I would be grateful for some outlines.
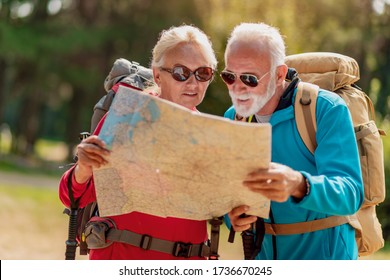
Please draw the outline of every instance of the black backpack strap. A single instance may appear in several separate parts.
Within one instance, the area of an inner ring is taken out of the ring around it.
[[[228,242],[230,243],[234,243],[235,235],[235,229],[234,231],[233,227],[232,225],[229,231]]]
[[[264,219],[259,217],[255,223],[255,235],[254,250],[252,254],[251,259],[254,260],[256,256],[260,253],[264,237],[265,233],[265,226]]]
[[[78,201],[74,199],[74,197],[72,187],[72,179],[74,168],[69,172],[68,183],[68,190],[69,198],[71,203],[70,208],[69,219],[68,234],[68,238],[66,242],[66,245],[65,260],[75,260],[76,249],[78,245],[76,238],[77,234],[77,227],[78,205]]]
[[[211,230],[210,245],[210,249],[209,260],[218,260],[219,256],[218,252],[220,233],[220,227],[223,222],[223,217],[218,217],[210,220],[209,222],[211,225]]]
[[[244,259],[247,260],[251,260],[254,252],[255,242],[255,238],[254,234],[252,230],[246,230],[241,233],[242,238],[242,242],[244,254]]]
[[[245,260],[254,260],[256,256],[260,253],[262,244],[264,238],[265,232],[265,228],[264,219],[259,217],[258,217],[256,222],[252,225],[251,229],[247,230],[246,230],[241,233],[244,253]]]

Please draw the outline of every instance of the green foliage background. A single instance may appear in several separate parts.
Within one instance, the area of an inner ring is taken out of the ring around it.
[[[34,148],[39,139],[63,141],[68,144],[68,158],[72,157],[72,149],[78,142],[78,132],[89,130],[93,106],[104,94],[103,82],[113,63],[119,56],[149,66],[151,51],[161,31],[173,25],[193,24],[201,28],[210,36],[219,60],[219,71],[224,68],[223,55],[227,37],[233,27],[240,22],[264,22],[278,27],[285,36],[288,54],[316,51],[338,52],[355,58],[360,65],[361,79],[357,84],[374,100],[378,122],[389,134],[390,54],[390,0],[296,0],[284,1],[262,0],[163,0],[87,0],[0,0],[0,125],[7,124],[10,128],[12,136],[11,153],[28,158],[36,156]],[[221,115],[231,104],[225,87],[218,77],[211,85],[204,101],[199,108],[203,112]],[[390,242],[390,200],[388,199],[377,208],[386,238]],[[386,178],[390,178],[390,139],[384,138],[386,168]],[[390,193],[389,179],[386,192]]]

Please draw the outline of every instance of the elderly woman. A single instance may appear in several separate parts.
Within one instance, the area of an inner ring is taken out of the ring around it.
[[[118,230],[124,232],[127,237],[106,244],[100,248],[91,249],[89,253],[89,259],[185,259],[206,259],[209,249],[206,243],[208,238],[206,221],[197,221],[172,217],[164,218],[137,212],[130,213],[116,216],[108,217],[116,226]],[[200,104],[213,77],[217,62],[211,43],[206,35],[199,29],[193,26],[185,25],[164,30],[153,50],[152,68],[155,82],[157,86],[157,94],[162,98],[173,102],[192,110],[196,110],[196,106]],[[64,205],[69,206],[68,180],[71,184],[75,199],[79,200],[79,206],[83,207],[96,200],[92,169],[106,164],[103,156],[109,153],[104,144],[95,134],[80,142],[77,148],[78,160],[77,164],[63,175],[60,182],[59,192],[60,198]],[[102,124],[99,125],[94,134],[100,129]]]

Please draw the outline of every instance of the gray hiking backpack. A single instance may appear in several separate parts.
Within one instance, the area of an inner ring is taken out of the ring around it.
[[[131,62],[123,58],[120,58],[115,61],[112,68],[104,82],[104,87],[107,93],[95,105],[93,111],[93,115],[91,119],[91,128],[90,132],[84,132],[80,133],[80,141],[93,133],[99,122],[109,109],[111,105],[117,89],[117,85],[132,87],[141,90],[154,86],[152,70],[144,67],[136,62]],[[71,180],[68,180],[68,191],[71,204],[70,208],[65,208],[64,213],[69,215],[68,239],[66,242],[65,260],[74,260],[75,256],[76,248],[79,247],[80,255],[87,255],[88,250],[83,233],[85,226],[92,216],[98,215],[98,210],[97,203],[95,202],[89,204],[83,208],[79,208],[79,201],[74,199],[71,183]],[[74,160],[77,162],[77,155]]]
[[[116,60],[110,72],[103,83],[107,94],[100,99],[94,107],[94,112],[91,121],[91,128],[90,132],[84,132],[80,134],[80,140],[84,139],[94,132],[100,121],[109,109],[114,98],[119,85],[135,88],[141,91],[147,88],[155,86],[153,79],[153,74],[152,70],[144,67],[135,62],[131,62],[125,59],[121,58]],[[97,219],[99,215],[97,202],[95,201],[87,205],[83,208],[79,208],[78,200],[74,199],[71,183],[71,180],[68,180],[68,191],[71,204],[70,209],[65,209],[64,213],[69,214],[69,224],[68,239],[66,242],[66,260],[74,260],[77,247],[79,247],[80,255],[87,255],[89,251],[86,240],[88,235],[89,227],[91,219]],[[209,259],[217,260],[219,256],[218,251],[220,231],[220,226],[222,223],[222,217],[217,217],[209,220],[211,235],[209,244],[210,248],[207,254]],[[127,240],[123,242],[136,246],[140,243],[133,238],[130,239],[122,238]],[[181,246],[177,246],[177,250],[173,254],[182,257]],[[187,258],[191,253],[192,249],[189,249],[188,254],[183,256]],[[163,247],[166,247],[166,241],[162,241]],[[187,244],[183,244],[189,248],[193,248]],[[103,232],[108,229],[102,229]]]
[[[140,90],[144,90],[146,88],[154,86],[155,84],[153,80],[153,74],[152,70],[142,66],[137,62],[131,62],[123,58],[115,60],[113,67],[106,78],[104,82],[104,87],[107,93],[107,94],[102,97],[94,107],[94,112],[91,121],[91,128],[90,132],[93,133],[98,123],[108,110],[112,102],[116,92],[114,86],[118,84],[135,88]]]

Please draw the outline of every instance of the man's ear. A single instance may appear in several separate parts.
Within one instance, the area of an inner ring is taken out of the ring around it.
[[[285,80],[288,70],[288,66],[286,64],[282,64],[282,65],[277,66],[276,72],[276,76],[277,82],[276,80],[277,85],[281,85]]]
[[[159,69],[155,68],[151,69],[153,70],[153,75],[155,83],[160,87],[161,81],[160,74],[161,76],[161,71]]]

